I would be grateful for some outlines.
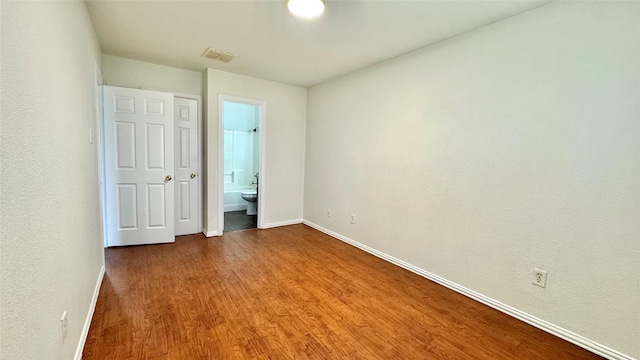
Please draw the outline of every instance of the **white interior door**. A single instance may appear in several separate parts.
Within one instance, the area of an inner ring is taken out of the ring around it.
[[[104,86],[105,173],[107,213],[107,241],[109,246],[133,245],[174,242],[174,155],[173,151],[174,137],[174,96],[170,93]]]
[[[198,171],[199,160],[198,155],[198,102],[194,99],[176,97],[174,102],[175,114],[175,173],[176,177],[175,188],[175,235],[193,234],[199,232],[199,191],[200,175]]]

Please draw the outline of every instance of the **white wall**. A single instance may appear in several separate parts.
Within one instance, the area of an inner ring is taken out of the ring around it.
[[[201,72],[192,71],[135,60],[108,55],[102,55],[102,68],[105,84],[109,85],[116,86],[173,92],[180,92],[192,94],[202,95],[205,84],[205,74]]]
[[[97,143],[89,143],[89,128],[96,124],[94,63],[100,61],[99,48],[84,2],[3,2],[1,12],[1,127],[0,194],[1,198],[0,241],[2,251],[0,265],[0,301],[2,305],[0,317],[1,359],[72,359],[82,341],[83,329],[92,305],[92,297],[103,268],[103,252],[101,235],[98,188]],[[68,310],[68,335],[64,344],[61,340],[60,318],[64,310]]]
[[[236,96],[266,101],[266,129],[259,130],[267,132],[265,161],[266,173],[261,175],[261,185],[266,184],[265,192],[266,196],[264,215],[265,227],[285,222],[302,220],[302,209],[306,104],[306,89],[274,82],[230,73],[212,69],[208,69],[206,132],[207,136],[206,149],[207,168],[206,193],[205,230],[210,233],[218,232],[222,224],[218,224],[218,196],[218,172],[217,168],[218,150],[218,103],[220,94]]]
[[[304,219],[628,355],[640,357],[640,65],[640,2],[558,2],[454,38],[389,62],[310,88],[308,95]],[[533,267],[549,271],[546,289],[531,285]],[[357,213],[357,225],[349,224],[349,213]],[[326,216],[327,207],[333,210],[332,218]]]

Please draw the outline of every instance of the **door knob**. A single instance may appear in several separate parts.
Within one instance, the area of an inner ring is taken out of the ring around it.
[[[197,176],[196,173],[191,173],[190,176],[191,179],[195,178]]]
[[[165,178],[166,181],[171,181],[172,180],[172,176],[171,175],[167,175]]]

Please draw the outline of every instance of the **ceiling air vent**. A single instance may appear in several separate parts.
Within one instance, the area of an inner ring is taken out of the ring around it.
[[[235,58],[237,57],[237,55],[227,52],[210,48],[207,48],[201,56],[202,57],[208,59],[221,61],[227,63],[231,61]]]

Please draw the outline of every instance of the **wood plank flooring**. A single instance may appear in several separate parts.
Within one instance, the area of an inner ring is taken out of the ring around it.
[[[425,279],[303,225],[278,228],[227,233],[220,237],[208,239],[201,235],[178,237],[174,244],[112,248],[106,250],[106,271],[82,359],[431,359],[601,359],[593,354]]]

